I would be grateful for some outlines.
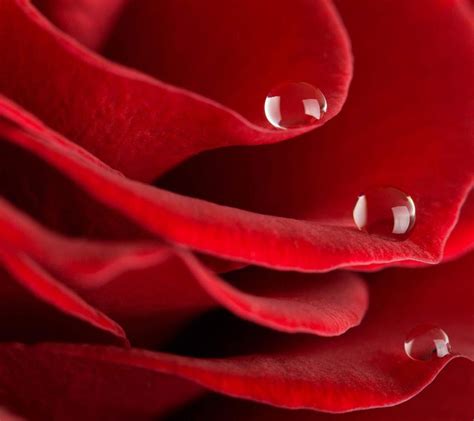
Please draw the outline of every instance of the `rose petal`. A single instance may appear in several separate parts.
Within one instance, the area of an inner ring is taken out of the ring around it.
[[[429,386],[418,395],[400,405],[376,410],[351,412],[347,414],[327,414],[310,411],[292,411],[276,408],[247,401],[238,400],[216,395],[212,395],[201,399],[184,410],[176,413],[170,420],[205,420],[209,421],[222,419],[223,413],[228,421],[238,421],[242,420],[253,421],[286,421],[290,420],[299,421],[329,421],[333,420],[350,421],[401,421],[417,421],[421,419],[430,421],[469,420],[474,412],[474,403],[472,399],[474,392],[474,365],[468,361],[457,360],[447,366]]]
[[[287,80],[299,80],[315,85],[325,93],[329,104],[328,111],[344,102],[351,65],[350,49],[344,28],[333,8],[332,1],[316,0],[310,2],[299,0],[289,3],[284,0],[261,0],[257,3],[250,0],[206,1],[205,6],[192,0],[143,0],[139,2],[130,2],[122,14],[104,51],[105,56],[121,63],[139,69],[164,81],[199,93],[237,111],[259,126],[271,128],[264,114],[263,104],[266,96],[273,87]]]
[[[31,260],[27,257],[7,250],[2,243],[0,250],[0,260],[4,269],[0,273],[2,280],[0,291],[4,316],[1,330],[3,340],[19,339],[30,340],[64,340],[88,342],[93,341],[128,344],[127,340],[121,327],[104,315],[89,305],[71,291],[56,281]]]
[[[89,195],[79,188],[69,179],[65,177],[53,167],[49,165],[42,160],[10,143],[0,141],[0,195],[49,228],[72,237],[82,237],[111,240],[138,239],[150,239],[151,235],[119,213],[91,199]]]
[[[232,301],[228,307],[234,307],[237,315],[268,327],[287,332],[303,332],[316,334],[322,336],[333,336],[341,334],[360,323],[367,309],[369,299],[366,287],[362,279],[349,272],[338,271],[325,274],[300,274],[292,272],[278,272],[256,268],[249,268],[229,273],[227,279],[241,291],[246,292],[240,297],[228,297]]]
[[[33,3],[58,27],[86,46],[92,49],[99,49],[108,37],[125,3],[125,0],[104,0],[100,1],[90,0],[34,0]]]
[[[0,197],[0,244],[27,254],[51,272],[55,273],[68,280],[73,287],[88,288],[95,288],[128,271],[141,269],[163,262],[172,252],[171,248],[157,241],[133,241],[128,242],[94,241],[94,239],[65,237],[40,225],[6,201]]]
[[[234,273],[231,277],[232,284],[227,283],[209,271],[190,253],[158,244],[144,243],[103,243],[84,240],[73,240],[50,233],[0,199],[0,243],[28,254],[58,276],[88,302],[119,322],[125,329],[134,344],[156,344],[175,332],[179,326],[192,317],[220,304],[241,317],[275,329],[290,332],[306,332],[326,336],[337,335],[360,323],[369,303],[366,284],[354,274],[340,272],[324,275],[304,275],[293,273],[275,273],[263,270],[249,269]]]
[[[456,223],[449,235],[444,247],[443,258],[443,262],[448,262],[469,253],[473,249],[474,243],[474,194],[472,188],[470,192],[466,197],[457,217]],[[357,265],[349,268],[356,271],[370,272],[383,269],[387,265],[381,264],[373,264],[369,265]],[[407,267],[414,268],[426,266],[426,264],[421,262],[413,261],[400,261],[393,265],[399,267]]]
[[[2,390],[0,397],[0,404],[7,404],[18,413],[29,419],[82,420],[145,420],[155,419],[199,396],[202,392],[201,387],[187,381],[130,365],[104,361],[95,361],[89,358],[61,355],[53,345],[30,347],[18,344],[0,344],[0,386]]]
[[[222,146],[241,144],[254,145],[279,141],[311,129],[313,127],[291,130],[273,130],[256,125],[235,111],[212,100],[186,90],[169,85],[130,69],[115,64],[92,53],[56,29],[26,0],[4,1],[0,4],[0,54],[2,61],[0,92],[10,97],[46,122],[56,130],[132,178],[150,180],[184,159],[200,151]],[[293,75],[285,66],[286,76],[303,77],[310,82],[316,77],[321,79],[331,105],[321,125],[337,114],[344,102],[351,76],[350,43],[330,2],[318,0],[318,5],[298,0],[298,7],[294,4],[296,29],[300,22],[310,22],[310,30],[305,26],[299,43],[286,45],[282,52],[276,45],[278,55],[272,57],[250,54],[248,58],[256,68],[261,67],[263,72],[248,78],[263,83],[270,68],[277,75],[271,64],[282,57],[295,56],[295,69],[302,69]],[[258,9],[253,2],[247,1],[256,21],[276,12]],[[226,86],[226,93],[234,92],[233,97],[244,93],[239,85]],[[260,90],[269,88],[264,86],[255,92],[257,107],[264,108]],[[272,36],[257,29],[251,42]],[[223,81],[242,73],[239,66],[228,77],[218,76]],[[281,35],[285,29],[278,27],[274,29]],[[321,30],[325,31],[323,43],[319,36]],[[221,51],[226,51],[224,40],[215,36],[223,42]],[[216,81],[213,76],[202,82]]]
[[[358,264],[384,263],[411,260],[433,263],[441,260],[445,240],[455,223],[463,200],[472,187],[471,179],[465,180],[445,192],[441,190],[436,198],[431,198],[432,209],[422,207],[419,212],[420,220],[417,230],[409,241],[395,242],[362,233],[340,221],[335,225],[325,220],[309,221],[277,217],[248,212],[178,195],[150,186],[129,180],[103,165],[96,164],[92,158],[83,158],[87,154],[83,149],[79,156],[76,147],[66,140],[51,132],[18,107],[4,99],[0,111],[9,120],[21,125],[24,129],[5,124],[0,127],[5,139],[25,148],[46,161],[72,179],[96,199],[119,211],[140,225],[162,237],[205,252],[227,258],[279,268],[320,271]],[[461,197],[460,203],[452,203],[448,213],[445,209],[441,212],[439,202],[441,195]],[[434,212],[442,213],[442,220],[436,224],[430,224]]]
[[[473,114],[474,34],[472,22],[459,1],[425,0],[383,1],[374,8],[373,1],[352,2],[338,1],[352,40],[356,64],[356,71],[347,103],[338,118],[321,129],[290,142],[258,148],[235,148],[216,150],[196,157],[162,179],[159,185],[179,193],[221,204],[266,214],[353,226],[351,213],[358,195],[376,185],[389,185],[399,188],[414,198],[417,209],[417,220],[411,240],[423,249],[442,248],[458,211],[474,176]],[[375,243],[369,248],[376,254],[384,245]]]
[[[186,347],[209,347],[210,358],[198,358],[103,347],[64,347],[56,351],[79,357],[135,366],[148,370],[171,373],[190,379],[218,392],[289,408],[307,408],[328,412],[343,412],[358,409],[391,406],[408,400],[426,387],[449,361],[462,355],[474,361],[474,338],[471,331],[473,286],[471,281],[474,259],[472,255],[463,260],[428,269],[412,270],[395,269],[373,277],[371,290],[372,304],[364,324],[344,335],[330,339],[311,336],[289,336],[246,326],[242,330],[219,317],[217,325],[204,324],[204,329],[192,328],[191,342]],[[404,340],[407,332],[420,323],[434,323],[443,328],[450,338],[454,353],[444,358],[435,358],[430,361],[414,361],[404,353]]]
[[[474,175],[472,163],[474,148],[471,139],[473,105],[470,100],[473,86],[471,76],[474,66],[472,53],[474,29],[460,2],[451,2],[423,0],[419,2],[389,0],[374,9],[370,0],[355,4],[347,0],[338,2],[342,13],[346,16],[356,55],[358,71],[353,80],[352,92],[338,120],[320,130],[305,135],[291,142],[257,148],[238,147],[213,151],[197,156],[165,181],[175,189],[212,201],[267,214],[309,218],[341,216],[341,205],[348,204],[344,216],[350,216],[357,195],[374,184],[392,184],[413,194],[410,187],[415,183],[422,194],[426,191],[432,195],[425,176],[429,170],[430,182],[447,177],[439,187],[458,180],[469,181]],[[458,51],[437,48],[449,42],[460,46]],[[417,29],[416,43],[404,24]],[[447,29],[441,33],[437,30],[440,23]],[[431,174],[434,164],[441,174]],[[376,29],[379,37],[370,36]],[[432,6],[427,14],[425,4]],[[197,170],[201,176],[192,178]],[[429,71],[429,77],[420,77]],[[426,146],[432,134],[430,147]],[[442,85],[444,95],[438,90]]]
[[[146,344],[153,347],[169,338],[190,319],[219,304],[239,317],[276,330],[287,332],[305,332],[323,336],[339,335],[360,323],[367,309],[368,297],[364,282],[352,274],[340,272],[324,275],[299,275],[290,273],[274,276],[273,283],[268,282],[273,274],[257,272],[250,275],[246,273],[241,275],[244,281],[228,284],[202,267],[191,255],[182,252],[158,266],[152,266],[144,270],[126,273],[99,288],[81,291],[81,295],[125,326],[133,343]],[[131,291],[130,285],[136,286]]]

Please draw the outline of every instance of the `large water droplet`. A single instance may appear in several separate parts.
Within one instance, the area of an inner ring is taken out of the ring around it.
[[[269,122],[275,127],[281,129],[286,129],[302,127],[310,125],[321,119],[327,110],[327,102],[325,97],[321,91],[308,83],[300,82],[286,82],[275,87],[270,91],[266,98],[264,106],[265,114]]]
[[[420,325],[409,332],[405,340],[404,346],[406,354],[411,358],[415,360],[425,361],[430,360],[435,356],[441,358],[451,353],[451,348],[448,335],[439,327],[432,325]]]
[[[353,211],[353,218],[356,225],[359,229],[370,233],[389,237],[393,239],[405,239],[414,226],[416,215],[416,210],[415,205],[411,197],[396,188],[388,187],[383,187],[379,188],[375,188],[359,196]]]

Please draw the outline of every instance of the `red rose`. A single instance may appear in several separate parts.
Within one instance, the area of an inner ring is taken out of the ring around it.
[[[474,238],[474,123],[474,44],[472,10],[467,0],[257,0],[199,1],[185,0],[36,0],[0,0],[0,290],[2,314],[0,329],[0,419],[83,420],[195,419],[216,420],[465,420],[473,418],[474,358],[473,310]],[[318,94],[317,114],[295,127],[267,121],[264,110],[265,97],[288,80],[305,82],[302,88]],[[358,230],[351,218],[358,195],[375,187],[379,193],[367,196],[369,212],[389,206],[403,238]],[[398,207],[412,218],[398,225],[393,193],[401,191],[412,197],[416,211],[407,204]]]

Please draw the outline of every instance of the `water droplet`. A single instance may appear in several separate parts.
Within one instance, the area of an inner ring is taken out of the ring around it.
[[[302,127],[310,125],[321,119],[327,110],[327,102],[325,97],[321,91],[308,83],[300,82],[286,82],[275,87],[270,91],[266,98],[264,106],[265,114],[269,122],[275,127],[281,129],[286,129]]]
[[[411,358],[415,360],[424,361],[430,360],[435,356],[442,358],[451,353],[451,348],[448,335],[439,327],[432,325],[420,325],[410,331],[405,340],[404,346],[406,354]]]
[[[382,187],[373,189],[359,196],[353,211],[353,218],[355,223],[358,228],[372,234],[380,235],[399,240],[405,239],[414,226],[416,215],[416,210],[415,205],[411,197],[396,188],[388,187]]]

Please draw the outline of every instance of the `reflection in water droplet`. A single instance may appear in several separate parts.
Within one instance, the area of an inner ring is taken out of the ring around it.
[[[327,110],[327,102],[325,97],[321,91],[308,83],[300,82],[287,82],[277,86],[270,91],[265,101],[264,108],[265,114],[269,122],[275,127],[281,129],[286,129],[302,127],[310,125],[321,119]]]
[[[451,353],[451,348],[448,335],[439,327],[432,325],[420,325],[410,331],[405,340],[404,346],[406,354],[411,358],[415,360],[425,361],[430,360],[435,356],[441,358]]]
[[[393,239],[405,239],[414,226],[416,215],[416,210],[415,205],[411,197],[399,190],[391,187],[382,187],[373,189],[359,196],[353,211],[353,218],[356,225],[359,229],[370,233],[389,237]]]

